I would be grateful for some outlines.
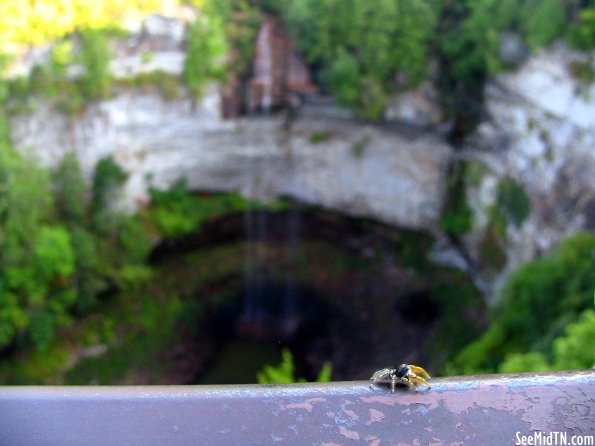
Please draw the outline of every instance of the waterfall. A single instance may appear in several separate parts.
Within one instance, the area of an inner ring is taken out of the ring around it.
[[[262,298],[263,292],[267,279],[267,270],[266,266],[267,256],[266,250],[267,230],[267,211],[262,208],[254,209],[251,205],[244,211],[244,278],[243,301],[243,318],[248,321],[256,319],[261,316],[263,303]]]
[[[258,34],[256,45],[256,54],[254,62],[254,75],[249,90],[248,109],[249,113],[258,110],[267,113],[271,110],[273,103],[273,51],[271,39],[271,25],[268,20],[264,19]]]
[[[298,292],[296,285],[296,273],[299,267],[300,247],[300,229],[302,216],[300,209],[296,206],[292,206],[288,214],[287,231],[285,243],[287,269],[285,279],[283,301],[284,315],[290,317],[296,313],[297,307]]]
[[[267,279],[267,269],[266,265],[267,259],[266,245],[267,237],[267,211],[260,206],[256,211],[256,238],[254,242],[255,246],[255,268],[253,280],[253,284],[255,299],[255,303],[258,310],[257,316],[262,318],[263,293]]]
[[[254,217],[252,207],[248,207],[244,213],[244,267],[243,314],[244,318],[251,319],[254,317],[255,308],[254,289],[252,285],[254,278],[254,231]]]
[[[272,49],[269,34],[270,36],[270,25],[266,20],[262,27],[258,43],[261,51],[262,74],[264,77],[262,103],[263,112],[269,112],[271,108],[272,104],[273,71]]]

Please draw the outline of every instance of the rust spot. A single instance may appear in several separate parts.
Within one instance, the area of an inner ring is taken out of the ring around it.
[[[308,399],[303,403],[299,403],[284,405],[288,409],[304,409],[308,412],[310,413],[312,412],[314,403],[321,403],[326,401],[326,398],[316,397],[317,398],[312,398]]]
[[[339,429],[339,433],[349,439],[354,440],[358,440],[360,439],[360,435],[358,432],[350,430],[342,426]]]
[[[378,410],[374,409],[369,409],[370,418],[369,423],[381,422],[385,417],[384,413]]]
[[[393,406],[398,403],[397,402],[396,398],[393,396],[374,396],[370,397],[363,397],[361,398],[364,403],[378,403]]]
[[[345,414],[349,417],[353,419],[358,419],[359,417],[354,411],[350,410],[344,410]]]
[[[365,436],[366,443],[367,441],[367,446],[379,446],[380,444],[380,440],[378,437],[371,435],[366,437]]]

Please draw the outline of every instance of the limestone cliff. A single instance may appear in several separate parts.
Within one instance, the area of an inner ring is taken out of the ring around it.
[[[130,174],[123,203],[131,206],[146,199],[147,175],[151,176],[153,185],[165,187],[180,177],[187,178],[189,186],[197,190],[236,191],[250,197],[269,198],[283,196],[404,227],[431,231],[438,236],[435,258],[457,263],[457,254],[440,234],[440,221],[445,196],[447,167],[454,158],[469,161],[465,198],[473,211],[473,229],[462,237],[462,246],[469,255],[460,265],[468,268],[471,261],[477,279],[490,285],[499,283],[514,267],[548,249],[570,233],[595,226],[595,86],[582,84],[571,75],[572,63],[593,63],[593,56],[573,52],[560,44],[529,58],[518,70],[497,76],[487,85],[487,117],[462,151],[452,149],[437,131],[441,113],[430,85],[395,98],[387,118],[414,119],[433,131],[402,125],[376,125],[360,121],[320,98],[311,98],[298,108],[278,114],[222,119],[220,87],[212,84],[199,104],[184,96],[166,101],[155,90],[121,90],[111,99],[91,104],[74,120],[42,102],[35,110],[12,118],[11,127],[14,146],[39,158],[46,165],[56,165],[65,153],[75,151],[88,174],[97,160],[111,154]],[[148,49],[154,52],[150,64],[180,75],[184,56],[180,25],[153,17],[146,27],[133,36],[127,51],[120,50],[110,66],[117,77],[148,70],[139,54]],[[505,217],[497,222],[493,217],[495,208]]]

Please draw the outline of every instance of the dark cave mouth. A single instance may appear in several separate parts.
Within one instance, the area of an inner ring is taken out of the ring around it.
[[[319,367],[329,355],[328,328],[329,312],[324,298],[311,288],[303,285],[291,285],[273,282],[247,285],[224,305],[216,310],[209,318],[207,332],[217,347],[209,367],[197,375],[197,383],[238,384],[248,382],[256,382],[256,374],[265,364],[276,365],[281,361],[281,350],[287,349],[292,353],[296,376],[314,380]],[[254,358],[261,358],[271,362],[260,363]],[[241,370],[235,370],[235,362]]]
[[[224,275],[217,273],[206,279],[191,299],[203,306],[194,323],[202,333],[190,340],[201,357],[196,363],[191,384],[228,384],[256,382],[256,373],[264,364],[276,365],[280,362],[282,348],[288,348],[293,355],[297,376],[313,381],[326,360],[333,364],[333,380],[367,379],[374,369],[398,365],[403,362],[422,363],[431,371],[442,368],[444,358],[429,348],[436,338],[447,339],[449,326],[444,320],[450,300],[434,294],[445,287],[435,285],[442,281],[452,291],[471,282],[460,274],[430,264],[425,257],[425,250],[432,242],[426,235],[401,230],[365,219],[358,219],[327,211],[301,207],[297,210],[257,211],[248,219],[242,214],[227,215],[208,222],[196,233],[166,242],[157,253],[157,263],[163,263],[170,257],[192,256],[205,264],[221,262],[221,257],[211,257],[216,249],[229,249],[224,261],[233,263]],[[454,323],[469,328],[469,336],[473,336],[474,323],[461,313]],[[257,230],[246,230],[246,220],[258,223]]]

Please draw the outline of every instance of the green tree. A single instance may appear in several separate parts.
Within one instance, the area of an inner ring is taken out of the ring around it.
[[[223,2],[218,0],[205,0],[200,7],[209,21],[213,23],[215,32],[211,34],[214,40],[223,42],[227,51],[225,65],[226,74],[245,76],[255,53],[255,42],[260,23],[261,10],[254,5],[261,2],[257,0],[252,1],[242,0],[228,0]],[[280,6],[283,0],[275,0],[275,5]],[[222,59],[218,55],[215,59]]]
[[[94,228],[101,233],[106,234],[113,233],[117,228],[117,214],[115,206],[118,200],[121,189],[127,178],[127,174],[114,160],[112,156],[108,156],[99,160],[95,167],[92,183],[92,194],[91,211]]]
[[[589,309],[584,311],[576,321],[566,327],[564,335],[556,339],[553,344],[553,368],[561,370],[595,368],[595,310]]]
[[[82,76],[82,87],[85,98],[93,100],[104,99],[110,96],[112,80],[109,64],[111,54],[109,49],[107,35],[106,31],[100,29],[86,28],[79,32],[81,44],[80,58],[85,71]]]
[[[332,91],[340,104],[347,106],[357,106],[360,100],[362,84],[360,67],[356,59],[343,48],[339,48],[335,59],[329,63],[329,67],[324,77],[324,82],[331,86]]]
[[[81,226],[76,225],[71,227],[70,231],[74,256],[76,265],[76,270],[72,280],[72,285],[77,294],[77,298],[75,309],[78,314],[83,314],[88,312],[93,309],[97,302],[97,294],[107,287],[107,279],[105,271],[101,271],[101,260],[99,256],[98,247],[99,240],[86,229]]]
[[[354,107],[366,118],[375,119],[380,118],[384,112],[386,95],[399,89],[415,85],[427,76],[427,59],[430,39],[433,34],[437,15],[436,2],[428,0],[297,0],[284,5],[284,17],[309,62],[320,67],[321,80],[337,97],[340,103]]]
[[[70,276],[74,272],[75,264],[75,259],[69,233],[65,228],[57,226],[42,226],[38,233],[34,249],[34,253],[36,264],[36,274],[44,282],[49,283],[57,280],[62,282]]]
[[[36,165],[34,161],[26,159],[8,146],[0,146],[0,317],[2,328],[0,332],[0,345],[10,344],[21,333],[29,331],[31,340],[41,347],[45,347],[53,335],[54,330],[68,321],[67,313],[77,296],[72,293],[70,280],[75,268],[75,260],[69,233],[65,228],[55,223],[49,173]]]
[[[566,26],[566,20],[565,13],[560,0],[525,0],[524,7],[521,11],[519,22],[519,27],[521,32],[524,36],[528,46],[532,49],[536,49],[549,44],[556,38],[560,36],[564,33]]]
[[[579,233],[565,240],[547,256],[524,265],[511,275],[502,291],[500,300],[492,311],[490,327],[481,337],[464,348],[452,361],[450,373],[472,373],[492,371],[516,371],[531,364],[552,363],[554,368],[560,367],[567,368],[572,364],[582,364],[592,360],[592,351],[588,347],[592,334],[589,330],[592,317],[590,310],[580,318],[577,328],[575,324],[580,314],[592,306],[593,285],[595,281],[595,235],[588,233]]]
[[[74,153],[68,153],[63,158],[59,166],[53,174],[54,193],[57,213],[60,219],[67,222],[72,225],[77,224],[82,224],[86,218],[87,206],[87,189],[80,164],[77,157]]]
[[[556,370],[588,369],[595,366],[595,311],[591,309],[586,309],[577,320],[566,327],[564,334],[553,341],[552,361],[548,362],[545,354],[539,352],[517,353],[509,354],[499,368],[500,373],[511,373]]]
[[[571,26],[568,38],[569,42],[576,48],[584,50],[592,50],[595,46],[595,4],[589,7],[586,7],[580,11],[579,21]]]
[[[507,355],[505,359],[498,368],[498,373],[510,373],[533,372],[543,372],[552,369],[544,354],[540,352],[530,352],[528,353],[512,353]]]
[[[204,86],[207,81],[214,78],[220,78],[224,75],[223,64],[224,56],[227,51],[227,43],[222,19],[217,16],[207,16],[206,15],[198,18],[188,29],[188,44],[186,58],[184,66],[184,74],[186,82],[192,93],[197,97],[202,96]]]
[[[10,344],[16,336],[18,332],[26,328],[29,323],[29,317],[25,309],[21,304],[19,297],[15,294],[7,290],[4,283],[0,282],[0,347]]]
[[[486,78],[506,67],[500,56],[502,33],[511,32],[523,39],[528,48],[533,49],[549,44],[553,39],[563,34],[566,24],[565,13],[558,0],[444,0],[442,6],[437,33],[434,36],[438,59],[440,63],[438,85],[443,106],[454,122],[452,138],[453,142],[459,144],[464,137],[476,127],[483,113],[483,91]]]
[[[4,78],[5,71],[9,65],[10,61],[10,57],[0,52],[0,150],[4,150],[5,147],[10,145],[10,127],[8,117],[6,110],[6,104],[9,98],[10,94],[7,81]]]
[[[48,192],[50,183],[48,173],[44,170],[39,168],[32,162],[25,160],[15,151],[9,147],[0,147],[0,241],[2,249],[0,251],[0,268],[5,289],[27,298],[35,300],[42,297],[44,290],[43,284],[36,276],[34,256],[35,242],[42,224],[50,219],[52,208],[51,196]]]

